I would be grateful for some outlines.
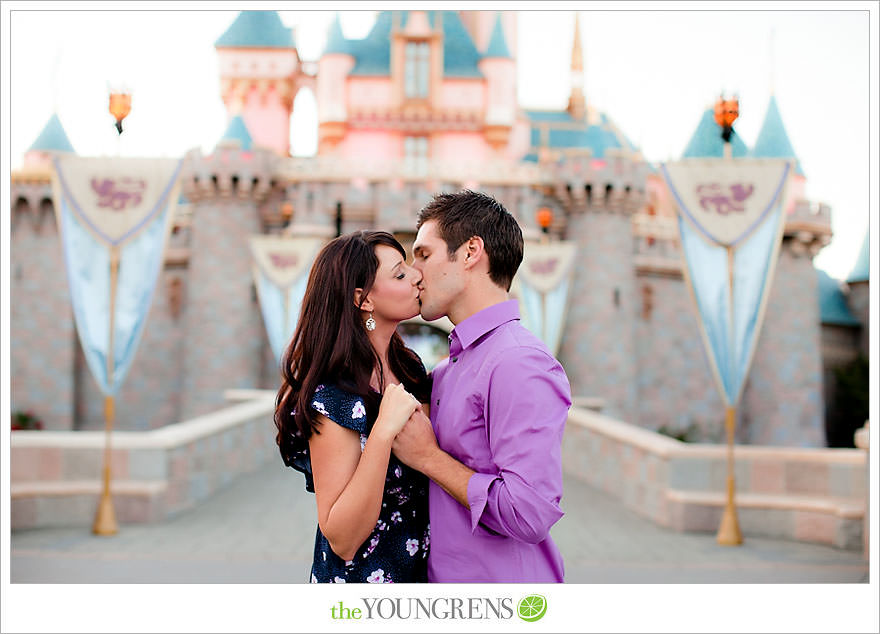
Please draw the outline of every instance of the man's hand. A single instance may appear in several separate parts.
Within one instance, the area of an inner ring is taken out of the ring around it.
[[[439,449],[430,420],[418,407],[393,441],[392,450],[399,460],[405,464],[423,473],[427,471],[427,466],[435,457]]]

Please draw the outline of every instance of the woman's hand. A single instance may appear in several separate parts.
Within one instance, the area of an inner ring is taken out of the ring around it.
[[[401,384],[390,384],[386,388],[382,398],[376,423],[372,433],[378,432],[389,441],[393,440],[419,405],[418,400],[406,391]]]

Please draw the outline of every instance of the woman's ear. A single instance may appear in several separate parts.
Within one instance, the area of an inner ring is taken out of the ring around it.
[[[368,294],[366,297],[361,305],[361,301],[363,293],[363,289],[357,287],[354,292],[354,298],[353,298],[355,306],[365,311],[373,311],[373,304]]]

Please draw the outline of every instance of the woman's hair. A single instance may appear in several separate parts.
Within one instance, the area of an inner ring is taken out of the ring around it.
[[[317,430],[317,415],[310,406],[316,387],[323,383],[333,384],[350,393],[359,395],[364,401],[369,419],[377,414],[381,395],[371,390],[370,381],[374,369],[378,370],[380,392],[384,392],[382,362],[368,339],[360,307],[355,305],[355,289],[362,288],[361,303],[365,300],[374,283],[379,263],[375,251],[378,244],[395,248],[405,258],[405,250],[390,233],[378,231],[358,231],[333,239],[319,253],[311,269],[296,330],[283,356],[281,366],[282,382],[276,398],[275,421],[278,432],[276,438],[284,462],[290,467],[296,438],[307,439]],[[394,332],[388,350],[388,362],[391,370],[409,392],[425,403],[430,397],[430,384],[424,367],[417,355],[406,347],[400,335]]]

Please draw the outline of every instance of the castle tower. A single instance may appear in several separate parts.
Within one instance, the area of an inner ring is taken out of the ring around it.
[[[268,148],[283,156],[288,156],[290,147],[290,121],[296,89],[301,73],[301,65],[291,29],[284,26],[276,11],[242,11],[231,25],[216,42],[220,71],[221,94],[230,118],[240,114],[253,137],[255,145]]]
[[[52,155],[75,152],[57,115],[53,113],[43,130],[26,153],[23,169],[11,174],[10,289],[10,329],[11,411],[30,411],[43,422],[44,429],[69,430],[74,428],[76,391],[75,360],[78,345],[67,280],[52,198],[50,163]]]
[[[516,60],[517,42],[517,21],[519,13],[511,11],[458,11],[461,22],[466,28],[478,51],[483,55],[489,49],[496,23],[500,17],[505,39],[512,59]]]
[[[794,172],[790,178],[789,189],[790,203],[785,212],[790,213],[796,201],[804,198],[806,179],[802,168],[787,134],[779,109],[775,95],[771,93],[770,99],[763,123],[752,151],[752,156],[757,157],[794,159]]]
[[[646,170],[639,152],[604,114],[593,109],[577,118],[569,111],[553,112],[526,111],[531,123],[532,149],[526,160],[533,156],[554,174],[552,195],[562,208],[556,215],[567,216],[566,238],[578,244],[567,324],[558,355],[571,382],[573,396],[601,398],[604,402],[603,413],[628,421],[636,422],[636,278],[632,258],[633,243],[631,223],[632,214],[641,207],[644,196]],[[575,36],[573,50],[580,48],[579,37]]]
[[[496,150],[507,146],[517,110],[516,93],[516,65],[509,51],[503,29],[501,13],[498,12],[489,45],[478,67],[487,79],[486,139]]]
[[[867,359],[869,355],[869,236],[867,229],[858,255],[852,270],[846,280],[849,290],[849,305],[852,312],[862,325],[862,329],[859,348],[861,354]]]
[[[203,156],[197,148],[187,154],[181,176],[185,195],[191,203],[192,211],[184,334],[183,377],[180,420],[208,413],[227,405],[222,393],[228,388],[259,388],[268,344],[252,280],[252,260],[248,242],[249,236],[264,233],[260,207],[272,189],[271,182],[277,170],[278,156],[266,148],[247,149],[252,133],[243,118],[233,118],[226,133],[210,156]]]
[[[355,62],[348,43],[343,34],[338,13],[336,15],[329,30],[325,49],[318,63],[317,86],[317,107],[319,118],[319,141],[318,154],[330,153],[344,136],[348,117],[346,79],[349,72],[353,69]]]
[[[583,89],[584,78],[583,55],[581,44],[578,12],[575,12],[575,18],[574,37],[572,50],[571,67],[570,71],[571,91],[567,107],[567,110],[573,119],[581,119],[584,117],[586,104]]]

